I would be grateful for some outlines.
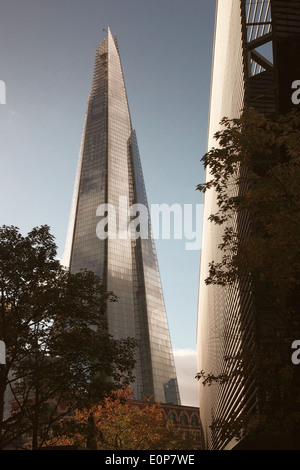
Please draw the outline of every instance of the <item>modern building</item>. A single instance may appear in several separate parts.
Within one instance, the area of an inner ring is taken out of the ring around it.
[[[100,276],[108,289],[117,295],[118,301],[107,306],[107,317],[109,332],[116,338],[133,337],[138,343],[135,389],[137,399],[152,396],[157,401],[180,404],[180,400],[167,319],[155,248],[151,233],[148,206],[136,135],[132,125],[117,40],[108,29],[106,38],[101,43],[96,52],[92,87],[88,100],[74,191],[64,259],[64,263],[74,273],[86,268]]]
[[[239,117],[245,105],[250,105],[265,113],[285,113],[291,106],[292,85],[300,76],[299,62],[300,52],[300,4],[298,0],[216,0],[215,26],[207,148],[208,151],[217,145],[213,135],[220,129],[220,121],[225,116],[231,119]],[[252,345],[253,337],[253,320],[254,304],[250,289],[243,285],[227,286],[206,285],[205,281],[209,273],[209,264],[213,259],[216,263],[221,261],[221,251],[217,248],[222,241],[223,228],[208,221],[209,216],[217,211],[217,194],[212,190],[205,192],[199,291],[197,337],[198,359],[198,370],[218,375],[227,371],[225,357],[235,357],[244,344]],[[251,413],[257,405],[257,385],[250,377],[247,382],[238,381],[229,382],[225,385],[215,384],[210,387],[199,386],[201,423],[203,427],[206,449],[231,449],[237,444],[228,436],[224,437],[217,429],[213,430],[211,426],[213,422],[226,422],[239,416],[242,411]],[[237,230],[247,230],[247,219],[232,222]],[[209,168],[205,176],[209,180]]]

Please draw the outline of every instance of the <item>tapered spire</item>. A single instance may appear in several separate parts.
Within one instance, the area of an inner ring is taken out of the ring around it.
[[[180,403],[176,374],[155,248],[150,232],[148,239],[132,238],[128,229],[131,220],[130,209],[135,204],[140,204],[148,211],[146,193],[136,135],[132,128],[131,120],[118,44],[108,26],[107,37],[99,45],[96,52],[92,86],[88,101],[75,185],[66,250],[71,271],[75,272],[81,269],[89,269],[100,276],[108,289],[117,295],[118,301],[107,306],[107,318],[109,331],[115,338],[134,337],[138,343],[136,371],[135,394],[137,398],[153,396],[156,401]],[[111,230],[111,220],[117,221],[117,232]],[[107,230],[101,230],[106,223]]]

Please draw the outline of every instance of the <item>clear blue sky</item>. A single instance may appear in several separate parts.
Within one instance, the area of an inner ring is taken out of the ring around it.
[[[203,179],[203,170],[200,160],[205,151],[208,116],[215,5],[215,0],[1,0],[0,33],[0,79],[6,83],[6,105],[0,104],[1,199],[0,224],[18,226],[24,234],[35,226],[47,223],[56,239],[59,258],[63,254],[85,109],[92,78],[94,57],[97,46],[105,37],[103,29],[109,27],[118,38],[133,126],[137,133],[149,204],[202,204],[201,194],[194,189]],[[185,240],[157,240],[156,244],[173,348],[181,359],[186,355],[178,350],[196,351],[196,323],[200,251],[186,251]]]

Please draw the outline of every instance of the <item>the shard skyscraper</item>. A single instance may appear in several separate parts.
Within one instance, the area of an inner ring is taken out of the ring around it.
[[[88,101],[72,204],[64,261],[73,273],[83,269],[91,270],[100,276],[108,288],[118,296],[118,302],[108,304],[107,316],[109,331],[115,338],[134,337],[138,343],[135,390],[137,399],[153,395],[155,401],[180,403],[175,367],[154,243],[151,237],[150,223],[146,216],[148,208],[144,182],[135,132],[132,127],[117,40],[108,29],[106,39],[102,41],[96,52],[94,71],[92,86]],[[138,232],[137,221],[147,226],[148,237]],[[134,236],[130,236],[130,228],[135,227]]]

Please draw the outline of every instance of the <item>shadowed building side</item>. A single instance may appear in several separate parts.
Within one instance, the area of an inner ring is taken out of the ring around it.
[[[266,114],[285,113],[292,108],[292,83],[300,78],[300,5],[298,0],[217,0],[216,5],[215,27],[207,150],[217,146],[214,136],[216,132],[221,130],[220,121],[224,116],[230,119],[239,118],[244,107],[249,105]],[[255,345],[257,330],[255,322],[256,305],[252,287],[247,280],[240,279],[235,286],[206,285],[205,281],[209,276],[209,263],[213,261],[217,263],[222,261],[222,251],[218,248],[221,243],[224,227],[212,223],[208,220],[210,215],[218,211],[217,193],[212,189],[205,193],[199,291],[197,336],[198,370],[218,376],[227,370],[226,358],[233,358],[246,347],[249,351]],[[258,386],[251,374],[246,380],[230,381],[224,385],[216,384],[210,388],[199,384],[199,395],[200,409],[206,447],[210,449],[232,449],[237,442],[229,436],[224,437],[217,426],[212,428],[214,422],[229,423],[244,413],[252,413],[259,405]],[[249,217],[239,216],[231,220],[231,226],[236,233],[243,235],[249,230]],[[233,179],[230,183],[231,196],[235,196],[243,193],[244,188],[235,184]],[[205,176],[206,181],[211,180],[208,167]]]

